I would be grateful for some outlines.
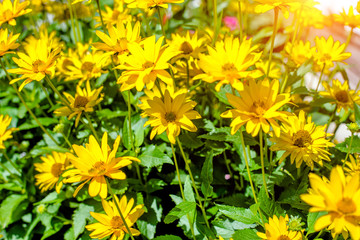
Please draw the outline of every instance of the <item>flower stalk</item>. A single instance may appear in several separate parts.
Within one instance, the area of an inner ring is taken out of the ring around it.
[[[273,51],[274,47],[275,37],[277,33],[277,29],[278,21],[279,10],[278,8],[274,8],[274,20],[273,33],[271,37],[271,46],[269,56],[269,61],[267,69],[267,74],[266,72],[267,77],[269,77],[270,69],[271,64],[272,60]]]

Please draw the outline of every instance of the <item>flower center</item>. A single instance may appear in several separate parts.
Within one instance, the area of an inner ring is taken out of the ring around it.
[[[107,170],[106,168],[106,164],[104,162],[98,161],[100,162],[96,162],[93,166],[88,172],[90,173],[88,174],[95,175],[103,175],[105,174]]]
[[[291,240],[288,236],[282,235],[278,237],[277,240]]]
[[[326,53],[322,55],[320,59],[322,62],[330,61],[332,58],[330,54]]]
[[[59,163],[54,163],[56,164],[53,164],[51,168],[51,172],[54,177],[58,178],[62,172],[62,170],[63,164]]]
[[[114,19],[114,21],[118,20],[118,18],[120,14],[121,13],[117,10],[114,10],[111,17],[113,21]]]
[[[176,120],[176,116],[175,113],[171,112],[165,114],[165,118],[167,122],[173,122]]]
[[[180,47],[180,50],[183,51],[183,54],[189,54],[193,52],[193,49],[190,43],[186,41],[182,43]]]
[[[44,61],[37,59],[39,60],[34,61],[32,65],[33,65],[32,69],[34,73],[37,73],[45,70],[45,62],[42,62]]]
[[[117,229],[121,229],[123,226],[124,225],[122,220],[120,216],[115,216],[113,217],[112,218],[110,222],[112,227],[112,228]]]
[[[84,73],[88,72],[92,72],[95,65],[94,63],[88,62],[84,62],[81,67],[81,71]]]
[[[343,103],[347,103],[349,100],[348,93],[344,90],[340,90],[342,91],[337,91],[335,94],[335,96],[336,100]]]
[[[153,67],[154,65],[154,63],[149,61],[146,61],[142,66],[144,69]]]
[[[298,132],[294,134],[293,139],[294,143],[292,144],[294,145],[301,148],[306,147],[307,145],[312,143],[312,139],[311,136],[308,131],[304,130],[299,130]]]
[[[88,102],[89,104],[89,100],[86,97],[82,96],[76,96],[74,103],[74,107],[77,108],[81,107],[85,107]]]
[[[265,103],[262,101],[255,101],[252,106],[251,105],[250,111],[256,113],[258,115],[263,115],[266,110],[265,107]]]
[[[344,214],[348,214],[353,213],[356,211],[356,206],[351,198],[344,198],[337,203],[337,207],[340,212]]]
[[[237,70],[234,64],[232,63],[227,63],[222,66],[222,70],[225,72],[230,72],[235,71]]]
[[[62,64],[62,68],[65,70],[69,70],[69,68],[67,67],[72,66],[73,66],[73,62],[69,59],[65,59]]]

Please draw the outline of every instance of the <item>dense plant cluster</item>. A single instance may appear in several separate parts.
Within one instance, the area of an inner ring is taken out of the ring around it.
[[[0,238],[9,239],[154,239],[161,240],[246,239],[290,240],[313,239],[360,239],[360,92],[358,79],[349,79],[346,61],[352,55],[347,50],[356,28],[360,27],[360,4],[337,15],[324,16],[316,7],[317,2],[310,0],[231,0],[227,1],[135,0],[58,1],[48,0],[3,0],[0,4],[0,193]],[[348,26],[347,42],[342,43],[333,37],[313,36],[312,31],[329,25]],[[340,141],[334,137],[345,126],[350,136]]]

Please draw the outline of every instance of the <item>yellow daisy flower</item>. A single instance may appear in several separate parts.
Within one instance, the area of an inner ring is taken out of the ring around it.
[[[338,14],[334,14],[334,20],[339,23],[344,24],[342,25],[348,26],[352,28],[360,27],[360,14],[354,14],[354,7],[352,6],[351,5],[347,14],[345,11],[345,9],[343,9],[343,13],[342,11],[338,16]]]
[[[12,51],[8,51],[11,50],[18,48],[20,44],[16,43],[16,41],[18,38],[20,34],[15,34],[14,36],[11,32],[8,36],[8,30],[7,28],[5,29],[0,29],[0,57],[4,56],[6,54],[11,53],[15,53]]]
[[[27,1],[19,2],[19,0],[14,0],[13,4],[10,0],[3,0],[3,1],[0,5],[0,26],[4,23],[6,22],[11,25],[14,26],[16,25],[16,21],[15,18],[23,15],[28,13],[32,11],[31,9],[25,9],[29,4],[30,6],[30,1]]]
[[[271,79],[279,79],[281,76],[281,70],[276,63],[277,62],[272,61],[270,65],[270,70],[268,76]],[[258,70],[262,72],[263,75],[266,75],[269,63],[269,61],[260,61],[255,64],[255,65]]]
[[[133,236],[137,236],[141,233],[136,229],[132,227],[140,216],[145,212],[143,208],[143,204],[137,205],[133,208],[134,204],[134,199],[132,198],[128,201],[125,195],[119,200],[114,194],[115,200],[114,198],[112,202],[102,199],[102,205],[104,210],[106,214],[90,212],[91,216],[96,219],[100,223],[96,223],[85,226],[88,231],[93,231],[90,235],[91,238],[96,238],[101,239],[108,236],[112,235],[111,240],[122,240],[128,232],[125,225],[115,204],[118,205],[127,225],[129,228]]]
[[[348,83],[346,80],[343,84],[337,79],[333,79],[332,82],[332,86],[330,86],[328,82],[323,81],[323,85],[326,91],[321,91],[320,94],[326,98],[329,98],[333,100],[337,107],[337,113],[338,111],[339,113],[342,108],[347,112],[349,109],[353,109],[354,103],[360,104],[360,91],[350,90],[349,87]]]
[[[7,129],[11,122],[12,118],[7,115],[3,116],[5,115],[0,114],[0,149],[5,149],[4,141],[8,140],[6,139],[10,139],[13,137],[12,134],[13,132],[17,130],[17,128],[11,128]]]
[[[128,8],[124,8],[123,3],[119,4],[117,5],[119,6],[115,6],[112,8],[106,5],[105,4],[105,8],[106,12],[102,11],[102,15],[104,24],[107,25],[114,25],[118,23],[118,22],[122,22],[124,24],[130,23],[132,20],[132,16],[130,13],[130,9]],[[96,16],[95,15],[94,20],[99,23],[94,26],[98,27],[102,25],[101,21],[100,16]]]
[[[255,7],[255,12],[258,13],[263,13],[276,8],[279,10],[281,10],[285,17],[288,18],[289,16],[289,11],[293,12],[300,7],[300,4],[305,1],[303,0],[256,0],[254,1],[258,3]]]
[[[312,58],[312,54],[313,48],[311,48],[309,40],[304,43],[301,39],[300,41],[296,41],[293,45],[291,42],[287,42],[285,46],[283,54],[286,57],[291,61],[287,63],[289,64],[289,66],[295,67],[299,67],[307,61]]]
[[[167,8],[169,3],[181,3],[185,1],[183,0],[127,0],[126,3],[128,3],[127,7],[130,8],[140,8],[145,9],[158,7]]]
[[[82,182],[75,191],[73,195],[76,196],[79,191],[85,184],[91,180],[88,190],[90,196],[94,197],[98,195],[102,198],[107,198],[108,188],[105,177],[113,179],[122,180],[126,179],[125,173],[119,169],[131,164],[134,161],[140,162],[140,160],[134,157],[128,156],[116,157],[120,141],[120,136],[116,137],[112,151],[108,145],[108,135],[106,131],[102,136],[101,147],[92,134],[89,138],[89,144],[85,144],[85,147],[74,144],[72,145],[76,155],[67,152],[67,156],[76,169],[71,169],[62,174],[65,178],[64,183]]]
[[[155,80],[158,78],[162,81],[169,85],[173,85],[173,81],[169,73],[165,70],[169,68],[168,61],[179,53],[174,51],[166,46],[161,46],[163,41],[164,37],[160,37],[157,42],[154,35],[141,42],[145,46],[142,48],[140,44],[134,42],[134,43],[128,45],[128,50],[132,54],[125,59],[125,63],[116,67],[116,69],[125,70],[116,82],[121,85],[120,91],[125,91],[136,87],[136,91],[141,91],[146,84],[147,89],[152,89],[155,84]]]
[[[240,82],[240,90],[238,90],[240,97],[227,93],[226,95],[229,102],[236,109],[229,110],[221,114],[221,117],[226,118],[234,118],[230,125],[231,129],[231,134],[235,134],[241,127],[246,124],[246,131],[253,136],[255,136],[259,133],[260,128],[267,134],[270,130],[270,125],[277,136],[280,136],[280,127],[276,120],[283,121],[281,122],[287,121],[288,112],[278,111],[278,109],[290,101],[290,93],[279,94],[279,80],[274,80],[270,81],[266,79],[261,81],[250,80],[248,85]]]
[[[18,52],[17,54],[20,58],[12,58],[15,63],[19,66],[19,68],[13,69],[9,69],[8,72],[18,74],[22,74],[22,76],[18,78],[11,80],[10,85],[18,81],[25,79],[21,84],[19,88],[20,92],[24,86],[34,80],[36,81],[40,81],[47,75],[53,76],[54,75],[56,59],[58,58],[61,50],[60,47],[53,49],[49,47],[46,41],[38,40],[33,45],[26,48],[26,53]]]
[[[303,6],[300,17],[299,16],[300,24],[304,27],[313,27],[319,29],[325,28],[323,27],[326,26],[330,25],[331,22],[327,16],[323,15],[322,11],[314,7]]]
[[[289,218],[287,213],[285,217],[281,216],[278,218],[275,214],[272,219],[270,216],[269,221],[269,223],[265,223],[265,233],[257,232],[257,235],[263,240],[301,240],[303,239],[302,232],[300,231],[295,231],[289,230],[288,221],[289,223]]]
[[[191,120],[194,119],[199,119],[201,118],[200,114],[192,109],[196,106],[196,102],[190,100],[187,96],[186,90],[180,90],[172,94],[167,88],[165,90],[162,97],[157,96],[160,95],[154,91],[154,93],[150,94],[147,91],[148,99],[142,97],[143,104],[139,106],[144,111],[142,115],[143,117],[147,116],[149,119],[144,126],[150,125],[153,128],[150,135],[150,139],[154,138],[156,134],[160,134],[166,131],[169,141],[173,144],[175,144],[175,139],[180,133],[181,128],[191,132],[197,131],[196,127]]]
[[[92,0],[86,0],[88,1],[82,0],[73,0],[72,3],[72,4],[81,3],[83,2],[87,4],[90,3],[91,3]]]
[[[317,231],[326,228],[331,231],[334,236],[340,234],[344,231],[350,233],[352,239],[356,240],[360,240],[360,227],[359,223],[360,215],[360,175],[358,174],[346,178],[342,169],[341,166],[336,166],[331,169],[330,180],[324,177],[323,178],[313,173],[309,173],[309,178],[311,189],[309,189],[307,194],[302,194],[300,197],[304,202],[311,206],[308,212],[328,212],[316,220],[313,230]]]
[[[31,35],[32,36],[27,37],[25,42],[22,44],[26,52],[28,48],[32,49],[31,48],[36,45],[37,41],[40,39],[47,45],[49,49],[54,49],[59,48],[63,49],[65,46],[65,45],[61,40],[60,38],[56,36],[56,31],[53,31],[49,34],[47,27],[49,27],[45,24],[43,24],[40,26],[39,33],[39,39],[38,39]]]
[[[260,70],[247,70],[252,66],[260,59],[262,52],[257,52],[259,45],[251,46],[252,40],[245,37],[241,43],[240,42],[239,38],[228,37],[223,41],[216,42],[215,49],[209,46],[208,47],[209,55],[200,54],[198,63],[200,67],[205,73],[197,76],[193,79],[201,79],[207,82],[211,83],[219,81],[215,88],[217,92],[220,91],[221,86],[225,84],[230,84],[234,88],[240,90],[242,85],[240,79],[245,78],[257,78],[263,75]]]
[[[99,104],[103,99],[103,94],[100,95],[101,89],[102,91],[103,86],[97,89],[91,90],[89,81],[86,82],[86,88],[81,89],[80,85],[77,85],[75,97],[65,92],[64,93],[65,96],[70,103],[71,110],[66,106],[60,108],[54,111],[55,116],[66,116],[70,119],[77,115],[75,122],[75,127],[77,127],[80,119],[83,112],[93,112],[95,106]]]
[[[52,154],[45,157],[41,157],[42,162],[34,164],[36,171],[40,173],[35,175],[36,182],[35,185],[40,187],[41,192],[47,191],[55,186],[56,192],[59,193],[63,183],[62,181],[58,181],[61,175],[66,169],[71,168],[70,163],[65,153],[52,152]]]
[[[196,32],[193,34],[191,36],[189,31],[187,31],[185,36],[181,36],[180,34],[172,34],[171,37],[171,41],[169,41],[169,43],[170,47],[174,49],[174,51],[181,52],[175,57],[174,57],[173,61],[184,58],[184,59],[188,59],[191,57],[198,59],[199,57],[199,53],[203,52],[205,51],[204,44],[204,43],[207,40],[203,37],[198,39],[198,33]]]
[[[346,175],[350,175],[353,176],[360,173],[360,156],[357,154],[353,155],[355,156],[349,155],[350,161],[351,162],[347,161],[345,164],[344,170],[346,174]],[[342,160],[343,162],[345,161],[343,160]]]
[[[351,53],[346,52],[345,54],[344,51],[346,46],[345,44],[341,44],[341,46],[339,41],[334,42],[333,38],[331,35],[327,40],[323,37],[320,38],[318,37],[315,38],[315,47],[316,51],[313,52],[314,62],[314,68],[319,70],[321,71],[325,66],[325,69],[328,69],[334,66],[334,62],[342,62],[351,56]]]
[[[293,116],[289,117],[288,122],[281,127],[281,133],[279,137],[275,136],[269,140],[275,143],[274,145],[269,148],[273,151],[285,150],[285,152],[280,159],[280,163],[288,156],[290,155],[291,164],[292,163],[296,162],[296,167],[300,168],[303,160],[312,170],[316,161],[322,167],[322,160],[330,161],[329,155],[331,154],[326,149],[335,145],[325,138],[329,135],[325,131],[326,126],[316,126],[311,120],[310,115],[306,120],[304,111],[300,111],[299,117]]]
[[[123,64],[125,55],[126,57],[129,52],[128,48],[128,44],[133,42],[140,43],[141,39],[140,34],[140,24],[138,21],[132,28],[131,22],[127,23],[126,28],[122,22],[118,22],[116,28],[112,25],[108,25],[108,29],[109,35],[106,34],[100,31],[96,31],[96,34],[104,43],[97,42],[92,44],[96,49],[105,51],[107,56],[113,55],[115,59],[113,60],[117,63],[119,59],[119,63]]]

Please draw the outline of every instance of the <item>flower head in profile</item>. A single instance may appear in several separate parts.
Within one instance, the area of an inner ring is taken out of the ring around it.
[[[298,68],[299,67],[307,61],[312,58],[312,49],[308,40],[304,43],[301,39],[300,41],[296,41],[293,45],[291,42],[287,42],[285,46],[283,54],[291,61],[287,64],[290,66],[296,67]]]
[[[11,122],[12,118],[7,115],[3,116],[5,115],[0,114],[0,149],[5,149],[4,141],[5,141],[12,138],[12,133],[18,129],[16,128],[8,128]]]
[[[301,231],[296,231],[290,230],[288,224],[289,220],[289,216],[287,214],[285,217],[281,216],[279,218],[275,215],[274,214],[273,218],[269,217],[269,223],[265,223],[265,233],[257,232],[257,235],[263,240],[302,240],[303,236]]]
[[[337,112],[340,112],[341,109],[343,109],[347,112],[349,109],[353,109],[354,103],[360,104],[360,91],[351,90],[350,91],[348,82],[346,80],[343,84],[337,79],[333,79],[332,82],[332,86],[330,86],[328,82],[323,81],[323,85],[326,91],[321,91],[320,94],[326,98],[332,99],[335,104],[336,104],[337,108]]]
[[[132,235],[137,237],[141,233],[136,229],[132,227],[140,216],[144,213],[143,204],[137,205],[134,208],[134,199],[132,198],[128,201],[125,195],[119,200],[114,194],[114,199],[111,201],[107,201],[102,198],[102,204],[105,214],[90,212],[90,215],[98,221],[98,223],[95,223],[85,226],[88,231],[93,231],[90,235],[91,238],[96,238],[101,239],[108,236],[112,235],[111,240],[122,240],[128,231],[115,204],[119,207],[127,225],[130,229]]]
[[[282,122],[286,121],[289,114],[288,112],[278,111],[280,107],[291,101],[289,94],[279,94],[279,80],[274,80],[270,81],[266,79],[261,81],[250,80],[249,85],[241,83],[241,90],[238,90],[240,97],[232,94],[227,93],[226,95],[229,102],[235,109],[229,110],[221,114],[221,117],[226,118],[234,118],[230,125],[231,129],[231,134],[235,134],[242,126],[246,124],[246,131],[253,136],[257,135],[261,129],[267,134],[270,130],[270,126],[272,127],[276,135],[280,136],[280,126],[276,121],[278,120]]]
[[[280,164],[286,157],[290,156],[291,163],[296,162],[296,167],[299,168],[304,161],[312,170],[315,162],[322,166],[322,160],[330,161],[329,155],[331,154],[326,149],[335,145],[326,139],[327,135],[325,131],[326,126],[316,126],[312,121],[310,115],[306,120],[304,111],[300,111],[299,116],[293,116],[289,117],[288,122],[281,127],[281,132],[279,137],[275,136],[269,140],[275,143],[270,149],[273,151],[285,150],[285,152],[280,159]]]
[[[127,0],[124,2],[128,3],[127,7],[130,8],[137,8],[146,9],[158,7],[166,8],[167,10],[169,2],[170,3],[181,3],[185,1],[183,0]]]
[[[74,196],[76,196],[78,192],[86,183],[90,181],[88,192],[91,197],[94,197],[98,195],[102,198],[107,198],[108,188],[105,177],[113,179],[122,180],[126,179],[126,174],[120,169],[129,165],[134,161],[141,161],[138,159],[130,156],[116,157],[120,141],[120,136],[117,137],[114,143],[112,150],[108,145],[108,133],[104,132],[100,145],[92,134],[89,138],[89,143],[84,146],[81,146],[74,144],[73,147],[75,154],[67,153],[67,156],[75,169],[71,169],[62,174],[66,178],[63,183],[68,183],[81,182],[81,183],[74,192]]]
[[[31,9],[25,9],[29,4],[30,6],[30,1],[26,0],[26,1],[21,2],[18,0],[14,0],[13,4],[10,0],[3,0],[0,4],[0,27],[3,23],[7,23],[13,26],[17,25],[16,24],[16,22],[15,18],[23,15],[28,13],[32,11]]]
[[[122,22],[118,22],[116,27],[112,25],[108,25],[108,29],[109,35],[106,34],[100,31],[96,31],[96,35],[103,41],[103,43],[99,42],[93,43],[93,45],[96,49],[105,51],[107,56],[111,56],[114,57],[114,61],[123,64],[124,62],[124,58],[128,55],[129,51],[128,48],[128,44],[133,42],[140,43],[141,39],[140,34],[140,23],[138,22],[132,27],[130,22],[125,26]]]
[[[352,6],[350,6],[348,13],[345,12],[345,8],[340,14],[334,14],[334,20],[346,26],[348,26],[352,28],[360,27],[360,14],[354,14],[354,7]]]
[[[151,92],[147,92],[148,97],[140,99],[144,102],[140,106],[143,111],[142,117],[149,117],[149,119],[144,126],[150,125],[153,128],[150,135],[150,139],[166,131],[169,141],[173,144],[175,144],[175,138],[180,134],[180,130],[183,129],[192,132],[198,131],[196,127],[191,120],[201,118],[200,114],[192,109],[196,106],[196,102],[190,100],[187,96],[187,91],[185,90],[173,91],[173,93],[167,89],[163,90],[158,90]],[[162,93],[159,91],[165,91]]]
[[[59,193],[63,183],[62,181],[59,181],[61,174],[67,169],[71,167],[70,162],[65,153],[53,152],[45,157],[41,157],[42,163],[34,163],[35,169],[39,173],[35,175],[36,182],[35,185],[38,185],[42,192],[46,191],[53,188],[55,185],[56,192]]]
[[[126,7],[123,6],[123,3],[119,3],[121,4],[118,4],[112,8],[106,5],[105,6],[105,10],[107,11],[102,11],[103,21],[106,26],[110,24],[110,25],[114,25],[118,23],[118,22],[122,22],[124,24],[130,23],[132,19],[132,15],[129,13],[130,9]],[[94,26],[98,27],[102,25],[100,16],[96,16],[95,15],[94,20],[99,23]]]
[[[10,53],[14,53],[14,52],[10,50],[13,50],[19,47],[20,44],[16,43],[16,41],[18,38],[20,34],[17,34],[13,35],[13,33],[8,34],[8,30],[7,28],[5,29],[0,29],[0,58],[6,54]]]
[[[352,239],[360,239],[360,226],[359,222],[360,216],[360,175],[356,174],[353,176],[345,177],[343,170],[341,166],[336,166],[332,168],[330,175],[330,180],[324,177],[322,178],[314,173],[309,173],[309,179],[311,188],[309,189],[307,194],[301,194],[300,199],[312,207],[309,210],[309,212],[326,212],[326,214],[317,219],[314,226],[314,230],[317,231],[326,228],[332,232],[333,236],[343,233],[347,234],[349,232]]]
[[[344,171],[346,175],[355,176],[353,175],[360,174],[360,156],[359,154],[355,154],[353,155],[349,155],[349,157],[350,161],[346,161],[344,168]],[[343,163],[346,160],[342,160]]]
[[[8,72],[18,74],[22,74],[22,76],[18,78],[11,80],[10,85],[18,81],[25,79],[21,84],[19,88],[19,92],[27,84],[33,81],[40,81],[47,75],[53,76],[55,71],[56,60],[59,56],[61,50],[60,46],[54,49],[50,47],[46,41],[38,40],[34,42],[33,41],[33,45],[26,48],[26,53],[18,52],[17,54],[19,58],[13,57],[13,61],[20,67],[13,69],[9,69]]]
[[[175,52],[170,48],[166,46],[161,46],[163,41],[164,37],[160,37],[157,42],[154,35],[142,41],[144,47],[137,43],[128,44],[128,49],[131,55],[126,58],[125,63],[115,67],[124,71],[117,81],[117,83],[121,85],[120,91],[125,91],[136,87],[136,91],[141,91],[145,86],[149,89],[153,88],[155,84],[155,80],[158,78],[162,81],[169,85],[173,85],[173,81],[169,73],[165,70],[169,68],[169,60],[179,53]]]
[[[333,38],[331,35],[327,40],[323,37],[320,38],[318,37],[315,38],[315,47],[316,51],[313,52],[314,62],[314,68],[320,71],[324,68],[324,69],[328,69],[334,66],[334,62],[342,62],[347,59],[351,56],[351,53],[347,52],[343,52],[345,51],[346,44],[342,44],[338,41],[334,42]]]
[[[263,13],[273,9],[281,10],[285,17],[288,18],[289,16],[289,11],[293,12],[300,7],[300,6],[303,1],[304,0],[254,0],[257,4],[255,8],[255,12],[258,13]]]
[[[225,84],[231,84],[232,87],[239,90],[242,85],[240,79],[247,78],[257,78],[263,75],[260,70],[250,70],[248,69],[260,60],[262,52],[258,52],[258,46],[252,46],[252,39],[246,39],[246,36],[241,43],[239,38],[228,37],[223,41],[216,42],[215,49],[209,46],[208,49],[209,55],[200,54],[200,59],[198,63],[200,67],[205,73],[197,76],[193,79],[202,79],[207,82],[211,83],[219,81],[215,87],[216,91],[220,91],[221,86]]]
[[[64,92],[65,96],[70,103],[71,110],[68,106],[62,107],[54,111],[55,115],[60,116],[67,116],[69,120],[76,116],[75,125],[76,128],[81,117],[82,113],[93,112],[95,106],[99,104],[103,99],[103,94],[100,95],[103,86],[97,89],[92,90],[89,81],[86,82],[86,88],[82,89],[79,84],[77,87],[75,97],[68,93]]]
[[[330,25],[331,21],[330,23],[329,17],[324,15],[321,10],[318,9],[314,7],[302,6],[303,9],[302,10],[300,14],[300,24],[304,27],[313,27],[319,29],[323,29],[325,25],[326,26]]]

